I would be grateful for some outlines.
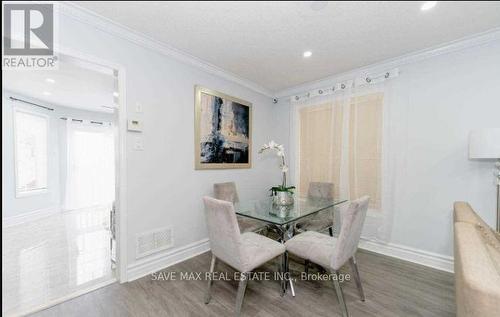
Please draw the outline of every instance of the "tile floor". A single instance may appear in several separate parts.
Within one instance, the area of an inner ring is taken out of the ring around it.
[[[110,257],[109,206],[107,207],[95,207],[81,210],[65,212],[20,225],[3,228],[2,261],[2,316],[19,315],[58,299],[113,279],[114,275]]]

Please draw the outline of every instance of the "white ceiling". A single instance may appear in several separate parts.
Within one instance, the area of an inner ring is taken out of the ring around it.
[[[40,100],[50,105],[58,105],[92,111],[105,112],[110,112],[114,111],[108,107],[114,107],[114,98],[113,94],[115,85],[115,81],[113,75],[112,70],[73,59],[69,59],[60,55],[59,66],[59,70],[39,70],[31,71],[9,70],[2,70],[2,88],[10,92]],[[49,95],[43,94],[46,92],[51,94]]]
[[[360,2],[329,2],[323,9],[316,11],[311,8],[321,2],[240,2],[138,2],[106,1],[92,2],[78,1],[77,4],[100,15],[251,81],[273,91],[279,90],[367,65],[462,38],[500,26],[500,2],[438,2],[436,7],[428,11],[420,11],[421,2],[380,2],[376,1]],[[308,60],[301,57],[305,50],[311,50],[313,54]]]

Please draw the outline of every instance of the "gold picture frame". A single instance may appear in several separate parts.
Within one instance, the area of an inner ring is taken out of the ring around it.
[[[195,136],[195,170],[216,169],[234,169],[251,168],[252,158],[252,103],[246,101],[220,92],[202,87],[197,85],[195,88],[195,126],[194,130]],[[218,112],[219,114],[216,128],[214,125],[214,115],[209,112],[213,110],[208,108],[215,107],[217,102]]]

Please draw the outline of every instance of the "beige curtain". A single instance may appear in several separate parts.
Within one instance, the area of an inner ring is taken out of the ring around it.
[[[305,107],[299,110],[300,130],[299,134],[300,150],[299,154],[300,174],[299,192],[301,197],[306,197],[308,189],[309,183],[315,181],[339,183],[340,179],[343,110],[340,103],[331,102],[317,106]],[[339,187],[334,185],[334,197],[339,198]]]
[[[336,198],[355,199],[364,195],[371,196],[370,209],[380,210],[381,204],[382,124],[383,110],[383,93],[372,93],[358,96],[350,96],[316,105],[302,107],[298,108],[299,126],[299,192],[302,198],[306,196],[309,183],[315,181],[325,181],[334,183],[334,194]]]
[[[355,199],[366,195],[370,196],[370,209],[380,210],[381,202],[382,133],[383,99],[383,94],[379,93],[355,97],[351,98],[349,121],[349,187],[350,199]]]

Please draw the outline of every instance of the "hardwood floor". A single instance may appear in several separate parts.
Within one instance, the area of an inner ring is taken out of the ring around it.
[[[210,254],[206,253],[164,270],[161,276],[167,278],[168,272],[177,272],[177,280],[154,280],[151,275],[129,283],[111,285],[40,312],[32,316],[228,316],[232,316],[238,281],[214,281],[212,300],[207,306],[203,301],[206,284],[206,280],[180,280],[180,272],[204,272],[208,270]],[[352,316],[455,316],[453,280],[452,274],[365,251],[358,251],[358,262],[366,297],[366,302],[360,302],[354,281],[342,283],[349,311]],[[340,310],[331,281],[307,281],[299,280],[295,283],[296,297],[292,297],[289,292],[282,298],[279,294],[279,282],[269,281],[249,281],[242,309],[242,316],[340,316]],[[304,269],[300,261],[292,259],[291,269],[296,279]],[[274,261],[260,268],[261,271],[273,272],[277,268],[278,262]],[[231,278],[234,271],[220,262],[215,269],[219,272],[228,272]],[[347,266],[343,272],[349,273]],[[309,273],[317,273],[313,268]]]

